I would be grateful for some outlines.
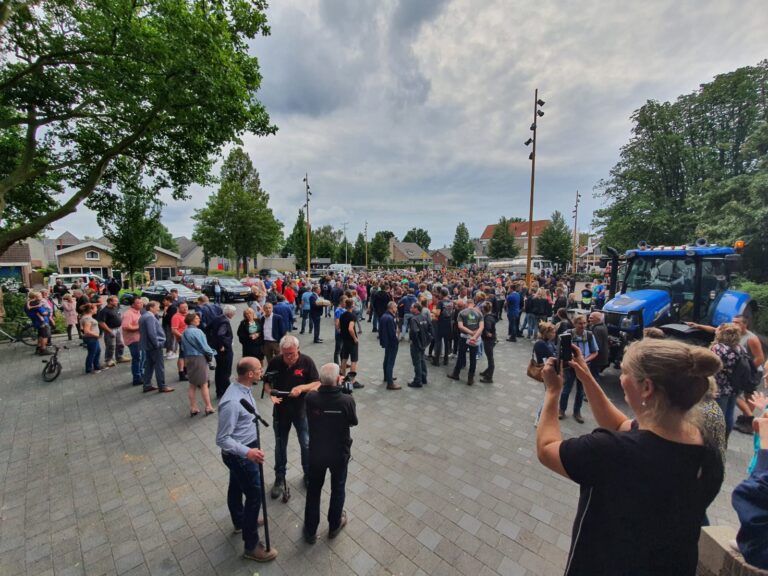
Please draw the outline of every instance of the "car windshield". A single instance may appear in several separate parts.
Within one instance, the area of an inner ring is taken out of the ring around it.
[[[625,282],[625,289],[627,293],[637,290],[648,289],[660,289],[672,292],[693,292],[694,288],[695,268],[695,263],[693,259],[662,257],[636,257],[628,271]]]

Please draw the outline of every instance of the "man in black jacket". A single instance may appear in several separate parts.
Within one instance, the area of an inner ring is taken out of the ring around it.
[[[600,381],[599,375],[610,363],[610,345],[608,329],[604,322],[604,317],[602,312],[592,312],[589,316],[590,331],[594,334],[599,350],[597,356],[590,366],[592,374],[599,383]]]
[[[307,543],[314,544],[317,538],[316,534],[320,518],[320,505],[321,493],[327,470],[331,471],[331,493],[328,513],[329,531],[329,538],[335,538],[346,524],[347,520],[346,513],[343,509],[345,498],[345,486],[352,441],[349,428],[358,424],[355,402],[351,395],[342,393],[340,386],[339,365],[330,363],[322,366],[319,371],[320,387],[315,391],[307,392],[305,400],[309,430],[309,481],[305,505],[304,538]]]
[[[230,378],[232,370],[233,358],[233,350],[232,346],[234,337],[230,321],[236,311],[235,307],[231,305],[224,305],[223,310],[223,315],[214,317],[208,327],[208,340],[210,345],[217,353],[216,358],[215,379],[216,395],[218,399],[222,398],[230,383]]]

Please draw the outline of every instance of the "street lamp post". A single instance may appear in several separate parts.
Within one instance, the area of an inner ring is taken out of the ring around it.
[[[574,275],[577,271],[577,258],[579,239],[577,230],[578,212],[578,208],[580,201],[580,194],[578,189],[576,193],[576,198],[575,205],[573,213],[574,221],[574,230],[573,249],[572,272]]]
[[[533,144],[532,151],[529,155],[531,162],[530,196],[528,228],[527,239],[528,243],[526,271],[526,285],[529,289],[531,285],[531,272],[533,237],[533,210],[534,202],[535,174],[537,131],[537,122],[538,118],[544,116],[544,112],[540,108],[544,106],[545,102],[538,98],[538,89],[535,88],[533,122],[529,128],[534,134],[525,143],[526,146]]]
[[[368,265],[368,248],[367,227],[367,221],[365,221],[364,235],[365,239],[365,267],[367,271]]]
[[[345,264],[349,263],[348,262],[348,251],[347,230],[347,226],[350,222],[343,222],[342,224],[344,231],[344,236],[345,258]]]
[[[310,270],[311,264],[311,229],[310,222],[309,205],[311,193],[308,181],[308,173],[305,173],[304,184],[305,182],[306,202],[306,224],[307,246],[307,281],[311,276]]]

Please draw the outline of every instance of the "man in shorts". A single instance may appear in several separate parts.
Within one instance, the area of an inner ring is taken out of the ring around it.
[[[341,341],[341,350],[340,355],[341,359],[340,372],[342,376],[346,373],[347,361],[351,359],[351,372],[357,373],[359,337],[356,331],[356,315],[354,311],[354,302],[353,298],[348,298],[344,301],[345,311],[340,315],[339,322]],[[354,388],[361,388],[364,386],[356,381],[353,384]]]

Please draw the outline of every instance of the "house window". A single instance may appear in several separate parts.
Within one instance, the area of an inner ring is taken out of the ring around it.
[[[100,260],[100,256],[99,252],[92,250],[85,252],[85,259],[88,260]]]
[[[154,253],[153,255],[152,262],[156,262],[158,259],[157,253]]]

